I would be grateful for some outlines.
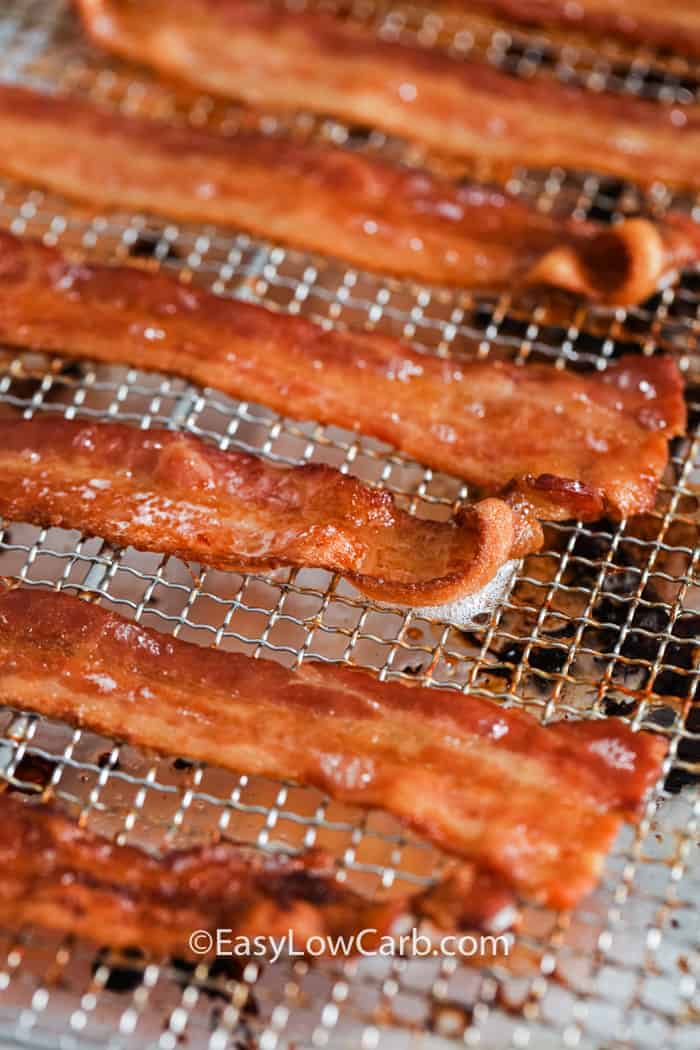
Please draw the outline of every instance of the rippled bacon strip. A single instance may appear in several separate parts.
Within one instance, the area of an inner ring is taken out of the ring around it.
[[[230,943],[237,937],[283,938],[293,930],[295,950],[302,951],[311,938],[322,938],[330,947],[337,937],[347,938],[365,929],[377,932],[362,937],[362,948],[371,950],[409,913],[457,931],[482,925],[499,930],[514,913],[507,893],[492,879],[478,877],[471,865],[457,865],[434,887],[414,895],[371,902],[336,881],[333,860],[320,849],[292,857],[268,854],[224,841],[154,857],[135,847],[118,845],[79,826],[51,804],[31,805],[5,793],[0,799],[0,922],[6,929],[33,924],[92,939],[113,948],[138,947],[160,955],[190,956],[189,937],[196,930],[226,930]]]
[[[422,605],[450,602],[481,590],[507,561],[539,546],[538,537],[531,535],[529,545],[519,540],[517,513],[503,500],[492,498],[464,508],[453,521],[439,522],[419,519],[397,508],[390,493],[371,488],[323,464],[280,469],[244,452],[218,450],[191,436],[162,429],[145,431],[114,423],[97,424],[47,417],[28,420],[0,419],[0,514],[11,519],[81,530],[116,545],[161,552],[227,570],[253,571],[285,565],[319,568],[343,574],[367,595],[380,600]]]
[[[290,12],[281,5],[245,0],[78,0],[86,28],[97,45],[181,78],[203,89],[263,107],[315,109],[352,122],[374,126],[422,143],[438,153],[485,158],[496,164],[572,168],[605,172],[648,185],[658,180],[700,190],[700,116],[697,107],[672,107],[613,93],[599,93],[546,77],[516,78],[485,62],[451,57],[439,49],[377,39],[372,28],[314,11]]]
[[[696,0],[675,0],[662,4],[656,0],[548,0],[445,0],[436,4],[432,3],[425,5],[452,12],[463,11],[470,14],[477,11],[503,17],[520,24],[568,29],[598,37],[615,38],[693,57],[700,57],[700,6]]]
[[[593,887],[621,821],[637,817],[641,803],[657,777],[666,746],[659,737],[633,732],[617,719],[564,722],[545,728],[525,713],[458,693],[381,681],[357,669],[305,663],[295,672],[273,662],[201,647],[170,638],[65,594],[15,589],[0,596],[0,703],[45,714],[134,745],[208,762],[238,772],[292,780],[319,788],[344,803],[385,809],[440,846],[474,863],[480,871],[497,875],[518,893],[554,906],[572,906]]]
[[[248,132],[229,137],[120,115],[75,98],[53,97],[6,85],[0,87],[0,134],[13,148],[0,151],[0,170],[102,208],[144,209],[175,218],[231,225],[293,245],[330,254],[362,267],[456,285],[500,289],[517,284],[552,285],[602,301],[625,305],[646,299],[668,275],[700,255],[700,237],[693,223],[676,215],[658,225],[644,219],[629,220],[614,227],[557,218],[532,209],[496,190],[473,185],[460,186],[429,173],[393,166],[380,160],[334,147]],[[71,129],[70,150],[66,149],[66,127]]]
[[[0,233],[0,340],[23,347],[174,373],[243,400],[265,404],[285,415],[354,429],[387,442],[430,467],[451,473],[495,495],[515,481],[509,500],[521,521],[521,504],[534,505],[538,519],[599,518],[604,511],[620,517],[651,509],[668,457],[667,439],[685,431],[685,411],[680,373],[669,357],[627,356],[609,364],[604,372],[582,375],[541,364],[516,365],[488,360],[442,359],[413,351],[389,337],[324,330],[308,321],[186,286],[167,274],[69,261],[54,249]]]

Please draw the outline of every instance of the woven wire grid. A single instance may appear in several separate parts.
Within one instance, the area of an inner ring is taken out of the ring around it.
[[[629,523],[551,527],[544,552],[526,561],[496,608],[460,630],[446,618],[378,607],[329,574],[301,570],[240,577],[86,540],[78,534],[6,522],[0,546],[0,571],[34,585],[97,593],[104,604],[182,638],[296,664],[302,659],[345,661],[391,676],[470,691],[541,715],[614,713],[669,737],[669,777],[637,830],[622,831],[598,889],[574,915],[529,906],[508,963],[470,967],[451,959],[306,962],[189,967],[114,955],[36,929],[3,935],[0,971],[0,1035],[24,1045],[174,1047],[184,1038],[193,1046],[445,1047],[457,1043],[490,1047],[694,1047],[698,1045],[698,865],[690,857],[697,841],[698,796],[690,781],[699,770],[700,726],[691,711],[698,678],[698,362],[695,345],[697,307],[692,274],[637,312],[594,312],[566,303],[489,301],[372,277],[324,260],[209,228],[186,227],[135,215],[89,216],[34,188],[2,183],[1,225],[99,258],[147,260],[189,274],[218,292],[254,299],[328,323],[361,326],[405,336],[433,354],[469,352],[590,364],[622,352],[632,331],[647,353],[670,347],[687,370],[691,428],[675,445],[655,513]],[[2,715],[3,777],[18,788],[53,793],[97,830],[156,849],[198,843],[215,829],[266,849],[320,845],[334,853],[347,882],[366,893],[389,893],[424,883],[439,873],[443,857],[380,813],[362,814],[292,785],[260,781],[177,759],[153,759],[124,746],[36,717],[8,711]],[[276,462],[324,461],[392,490],[407,507],[421,514],[446,517],[467,493],[465,485],[408,461],[376,442],[332,428],[286,420],[260,406],[238,403],[171,378],[125,369],[68,363],[5,351],[0,400],[14,409],[182,427],[226,447],[247,448]],[[233,106],[223,114],[205,98],[178,104],[156,85],[84,47],[64,6],[44,0],[10,3],[0,22],[4,76],[82,90],[133,110],[236,124],[247,117]],[[638,206],[638,195],[590,176],[520,173],[510,187],[548,206],[600,215]],[[354,136],[337,124],[294,117],[291,130],[382,152],[398,148],[380,136]],[[672,198],[658,192],[651,204],[662,211]],[[271,134],[290,122],[266,120]]]
[[[475,11],[467,4],[460,5],[447,0],[435,3],[407,0],[267,0],[291,11],[308,10],[326,12],[371,25],[382,39],[415,43],[427,48],[440,47],[455,57],[478,56],[523,77],[545,72],[565,82],[582,84],[593,90],[606,90],[672,103],[686,104],[697,100],[700,69],[697,59],[655,50],[643,42],[597,36],[592,40],[583,30],[576,32],[572,25],[563,30],[530,24],[524,19],[516,24],[497,14]]]

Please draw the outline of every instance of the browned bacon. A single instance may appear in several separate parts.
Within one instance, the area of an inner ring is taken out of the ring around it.
[[[218,450],[191,436],[161,429],[145,431],[115,423],[89,423],[41,416],[32,420],[0,419],[0,515],[41,525],[80,529],[114,544],[161,552],[227,570],[253,571],[285,565],[319,568],[343,574],[372,598],[415,605],[431,605],[458,600],[484,587],[506,561],[525,553],[516,511],[501,499],[490,498],[460,510],[451,522],[421,520],[396,507],[393,497],[321,464],[280,469],[244,452]],[[538,546],[539,537],[528,531],[530,546]]]
[[[216,930],[222,929],[229,944],[236,938],[283,938],[292,935],[294,951],[332,952],[340,937],[351,955],[357,948],[356,936],[362,932],[359,948],[372,951],[383,936],[390,936],[398,920],[412,914],[417,918],[428,917],[436,924],[447,922],[450,929],[474,928],[477,923],[500,929],[514,913],[507,894],[494,879],[479,878],[470,864],[457,865],[434,887],[415,895],[370,901],[337,882],[332,859],[319,849],[296,856],[268,854],[222,840],[156,857],[134,847],[118,845],[81,827],[53,805],[27,803],[5,793],[0,799],[0,923],[7,929],[30,923],[86,937],[113,948],[139,947],[157,955],[191,956],[189,937],[196,931],[209,931],[216,944]]]
[[[286,415],[338,425],[380,438],[428,466],[456,475],[494,495],[514,481],[518,493],[508,497],[514,508],[524,492],[540,519],[597,518],[605,511],[621,517],[650,509],[668,457],[667,440],[685,430],[685,410],[680,373],[669,357],[627,356],[609,364],[603,372],[583,375],[542,364],[517,365],[489,360],[443,359],[413,351],[396,341],[376,335],[326,331],[306,320],[213,295],[163,274],[69,261],[54,249],[0,233],[0,339],[19,346],[175,373],[244,400],[266,404]]]
[[[141,0],[140,4],[119,0],[78,0],[87,30],[97,45],[181,78],[209,91],[266,107],[314,109],[422,142],[436,152],[485,158],[498,165],[557,166],[604,172],[645,184],[658,181],[700,189],[700,118],[697,107],[673,107],[612,93],[598,93],[545,77],[515,78],[484,62],[451,56],[439,49],[378,39],[371,28],[315,11],[291,12],[282,5],[245,0]],[[666,19],[666,8],[659,6],[657,23]],[[570,11],[586,4],[566,4]],[[529,7],[514,0],[513,7]]]
[[[432,2],[424,6],[450,12],[481,12],[501,17],[522,25],[535,25],[572,30],[594,37],[615,38],[696,58],[700,57],[700,7],[696,0],[673,0],[662,5],[658,0],[548,0],[445,0],[436,4]]]
[[[305,663],[295,672],[273,662],[205,648],[172,639],[66,594],[17,589],[0,596],[0,703],[38,712],[135,745],[209,762],[231,770],[312,784],[344,803],[383,808],[446,849],[499,878],[519,894],[555,906],[572,906],[593,887],[621,821],[637,817],[642,801],[658,775],[666,744],[659,737],[633,732],[618,719],[560,722],[545,729],[528,714],[460,693],[380,681],[354,668]]]
[[[677,215],[657,225],[645,219],[631,219],[613,227],[550,216],[529,207],[498,190],[472,185],[460,186],[430,173],[393,166],[380,160],[327,145],[305,143],[249,132],[230,137],[120,115],[72,97],[55,97],[8,85],[0,87],[0,134],[12,147],[0,152],[0,171],[47,187],[100,208],[144,209],[177,218],[231,225],[290,244],[335,255],[361,267],[455,285],[501,289],[524,284],[552,285],[599,300],[622,305],[642,301],[672,272],[699,257],[700,237],[694,224]],[[70,149],[66,148],[66,127],[70,127]]]

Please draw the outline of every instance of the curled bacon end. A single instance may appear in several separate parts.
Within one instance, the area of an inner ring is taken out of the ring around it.
[[[538,260],[524,277],[524,284],[547,285],[567,290],[606,304],[628,306],[642,302],[657,290],[664,277],[695,258],[700,234],[689,227],[685,232],[668,230],[664,231],[647,219],[638,218],[623,221],[607,230],[597,233],[589,240],[555,246]]]
[[[40,416],[31,420],[0,419],[0,515],[47,526],[79,529],[115,544],[168,554],[227,570],[252,571],[284,565],[318,568],[343,574],[372,599],[414,605],[440,604],[468,596],[483,588],[513,555],[514,523],[518,512],[501,499],[490,498],[461,510],[451,522],[421,520],[398,508],[389,492],[374,489],[323,464],[280,469],[244,452],[219,450],[190,435],[158,429],[145,431],[114,423],[95,424]],[[539,537],[534,534],[526,550],[539,547]],[[517,556],[526,552],[520,542]]]
[[[231,137],[122,115],[77,98],[44,95],[15,86],[0,86],[0,134],[14,145],[0,154],[0,170],[101,208],[146,209],[170,217],[232,226],[311,250],[331,254],[359,266],[439,283],[497,291],[534,283],[564,289],[606,303],[625,305],[646,299],[664,279],[700,255],[700,236],[693,222],[625,220],[611,230],[599,224],[544,214],[498,190],[476,185],[459,185],[429,172],[401,168],[373,157],[317,143],[305,143],[248,132]],[[71,126],[71,151],[65,151],[65,126]]]

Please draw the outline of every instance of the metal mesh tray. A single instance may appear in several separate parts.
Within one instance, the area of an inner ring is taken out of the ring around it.
[[[296,665],[303,659],[340,661],[525,707],[538,715],[615,713],[670,738],[669,773],[638,829],[620,834],[597,891],[572,915],[529,906],[508,963],[478,966],[441,958],[232,965],[230,959],[197,968],[114,954],[36,929],[0,933],[0,1041],[30,1046],[150,1048],[211,1047],[445,1048],[456,1045],[502,1048],[696,1048],[700,1043],[697,827],[700,720],[691,706],[697,692],[700,592],[698,588],[700,364],[696,344],[699,279],[693,272],[634,311],[591,309],[564,298],[491,299],[373,277],[332,262],[216,229],[171,224],[143,215],[89,215],[32,187],[1,182],[0,224],[100,258],[153,260],[227,295],[243,296],[329,324],[359,326],[405,336],[430,354],[474,353],[584,363],[615,357],[633,342],[649,354],[664,346],[687,371],[690,430],[674,447],[655,512],[628,523],[550,527],[544,551],[526,560],[496,607],[459,629],[444,616],[424,616],[367,602],[345,582],[321,572],[299,571],[239,576],[86,540],[76,533],[6,522],[0,536],[0,571],[34,585],[97,593],[104,604],[182,638]],[[0,775],[19,788],[56,794],[93,829],[153,848],[199,842],[215,829],[266,849],[320,844],[335,855],[348,882],[368,894],[426,882],[440,872],[442,856],[380,813],[362,813],[295,786],[234,775],[179,759],[159,759],[44,719],[0,709]],[[446,517],[467,494],[464,484],[410,462],[379,443],[333,428],[283,419],[265,408],[137,370],[79,364],[1,350],[0,401],[23,410],[183,427],[223,446],[246,448],[277,462],[323,461],[390,489],[414,512]],[[84,92],[132,110],[232,127],[252,118],[237,107],[172,94],[146,76],[91,52],[61,0],[10,0],[0,13],[0,77]],[[670,205],[694,208],[659,187],[643,198],[633,188],[586,173],[516,171],[509,188],[541,206],[604,217],[640,208],[659,213]],[[302,115],[261,121],[266,131],[316,136],[410,160],[402,144]]]

